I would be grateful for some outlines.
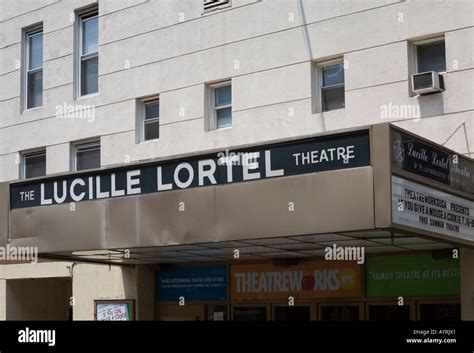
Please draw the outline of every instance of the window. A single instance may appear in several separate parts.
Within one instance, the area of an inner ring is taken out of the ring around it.
[[[26,179],[38,177],[46,175],[46,151],[42,150],[44,151],[39,151],[28,153],[23,154],[22,163],[23,168],[22,169],[22,178]]]
[[[204,10],[208,10],[217,8],[222,6],[223,5],[230,5],[230,1],[228,0],[204,0],[203,4],[204,6]]]
[[[93,142],[79,144],[74,145],[75,151],[74,156],[75,163],[75,170],[79,171],[80,170],[99,168],[101,164],[100,159],[100,141],[95,141]]]
[[[421,73],[430,71],[441,72],[446,72],[445,44],[444,39],[437,39],[435,40],[431,40],[428,42],[415,43],[416,67],[416,73]]]
[[[320,105],[322,112],[327,111],[344,108],[345,106],[345,97],[344,74],[344,67],[342,62],[334,62],[320,65],[320,78],[319,82],[321,83]]]
[[[79,44],[78,81],[79,85],[78,90],[80,97],[98,92],[98,14],[96,10],[79,15]]]
[[[232,126],[232,92],[230,80],[216,84],[210,85],[209,93],[210,99],[210,117],[209,126],[210,130],[219,129]]]
[[[158,97],[141,102],[143,109],[141,109],[141,140],[143,141],[157,139],[159,138],[159,112],[160,106]]]
[[[35,28],[37,29],[26,32],[25,55],[25,66],[26,70],[25,75],[25,81],[24,85],[25,89],[25,108],[29,109],[42,106],[43,100],[43,34],[42,29]]]

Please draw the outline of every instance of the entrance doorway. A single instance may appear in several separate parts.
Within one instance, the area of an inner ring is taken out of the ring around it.
[[[233,306],[232,311],[232,321],[266,321],[270,319],[270,305],[239,305],[237,306]]]
[[[319,320],[332,321],[357,321],[361,319],[363,304],[328,303],[324,303],[319,305]]]
[[[155,306],[155,317],[157,320],[168,321],[199,321],[204,320],[205,316],[204,310],[204,306],[200,304],[193,303],[189,303],[184,306],[181,306],[177,303],[160,303]]]
[[[399,305],[391,303],[385,303],[367,303],[367,316],[368,320],[384,321],[385,320],[415,320],[415,307],[413,302],[405,302],[404,305]]]
[[[305,306],[274,306],[273,315],[273,319],[276,321],[311,321],[311,307],[308,305]]]
[[[72,308],[70,305],[70,299],[72,296],[72,281],[70,277],[58,277],[56,278],[47,278],[15,279],[6,281],[6,304],[8,309],[6,315],[6,320],[59,320],[64,321],[72,319]]]
[[[461,320],[461,307],[459,302],[444,302],[422,301],[418,303],[418,316],[419,320],[432,320],[453,321],[457,321]]]
[[[205,320],[210,321],[227,321],[228,319],[228,306],[224,304],[206,304],[205,307]]]

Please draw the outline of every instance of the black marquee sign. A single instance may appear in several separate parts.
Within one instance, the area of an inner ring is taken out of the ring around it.
[[[356,132],[299,140],[278,144],[250,148],[240,151],[224,152],[204,156],[192,157],[185,159],[124,166],[119,168],[72,174],[66,176],[28,181],[10,185],[10,199],[11,209],[49,205],[125,196],[232,183],[318,172],[330,170],[352,168],[370,165],[369,130],[361,130]]]
[[[438,182],[449,186],[457,190],[465,192],[470,194],[474,194],[474,162],[458,154],[451,153],[426,143],[407,134],[392,129],[391,139],[392,163],[392,167],[418,175]]]

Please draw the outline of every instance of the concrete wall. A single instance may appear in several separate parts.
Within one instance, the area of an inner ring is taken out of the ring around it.
[[[286,0],[275,1],[233,0],[230,9],[203,14],[201,1],[174,1],[100,0],[99,94],[92,98],[73,100],[73,24],[69,16],[76,9],[92,4],[94,0],[79,0],[60,2],[19,0],[2,9],[1,54],[0,88],[0,182],[19,178],[18,152],[39,147],[47,147],[47,174],[69,171],[70,165],[70,143],[77,140],[101,136],[103,166],[232,146],[386,121],[399,121],[399,125],[442,144],[454,133],[445,146],[472,156],[474,145],[474,25],[472,0],[439,1],[429,6],[426,1],[366,0],[362,1]],[[411,97],[408,91],[410,58],[408,54],[409,40],[445,33],[447,62],[446,92],[428,97]],[[44,32],[44,107],[20,113],[20,71],[14,63],[21,59],[21,28],[43,20]],[[346,59],[346,109],[317,114],[312,101],[315,95],[312,85],[313,62],[338,55]],[[232,77],[233,89],[233,129],[205,132],[205,82]],[[135,128],[136,110],[135,98],[160,93],[161,105],[160,140],[137,144]],[[95,119],[61,119],[56,115],[57,105],[95,105]],[[383,117],[380,110],[389,104],[399,106],[420,104],[421,118],[392,116]]]
[[[155,287],[154,289],[155,281],[154,276],[155,272],[147,266],[140,266],[136,266],[137,276],[137,293],[136,312],[138,320],[155,320],[154,312],[155,300],[154,293],[155,295]]]
[[[94,320],[94,300],[127,299],[134,299],[137,318],[141,320],[152,320],[154,314],[153,303],[153,283],[152,272],[141,266],[131,267],[125,267],[80,263],[73,266],[73,295],[74,299],[73,320]]]
[[[0,279],[10,280],[17,279],[40,278],[51,278],[70,277],[72,262],[37,262],[39,263],[34,263],[10,265],[0,265]]]
[[[154,287],[153,271],[146,266],[124,267],[82,263],[62,262],[42,262],[33,264],[0,265],[0,320],[68,320],[70,298],[73,297],[73,320],[94,320],[94,300],[115,299],[135,299],[136,317],[141,320],[154,320]]]
[[[6,309],[7,311],[6,304],[6,280],[4,279],[0,279],[0,320],[6,320]]]

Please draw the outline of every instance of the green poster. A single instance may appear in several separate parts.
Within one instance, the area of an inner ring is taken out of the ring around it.
[[[459,295],[460,287],[459,259],[434,259],[429,255],[417,255],[415,256],[389,256],[368,258],[365,265],[366,285],[366,297],[383,297],[416,296],[453,295]]]

